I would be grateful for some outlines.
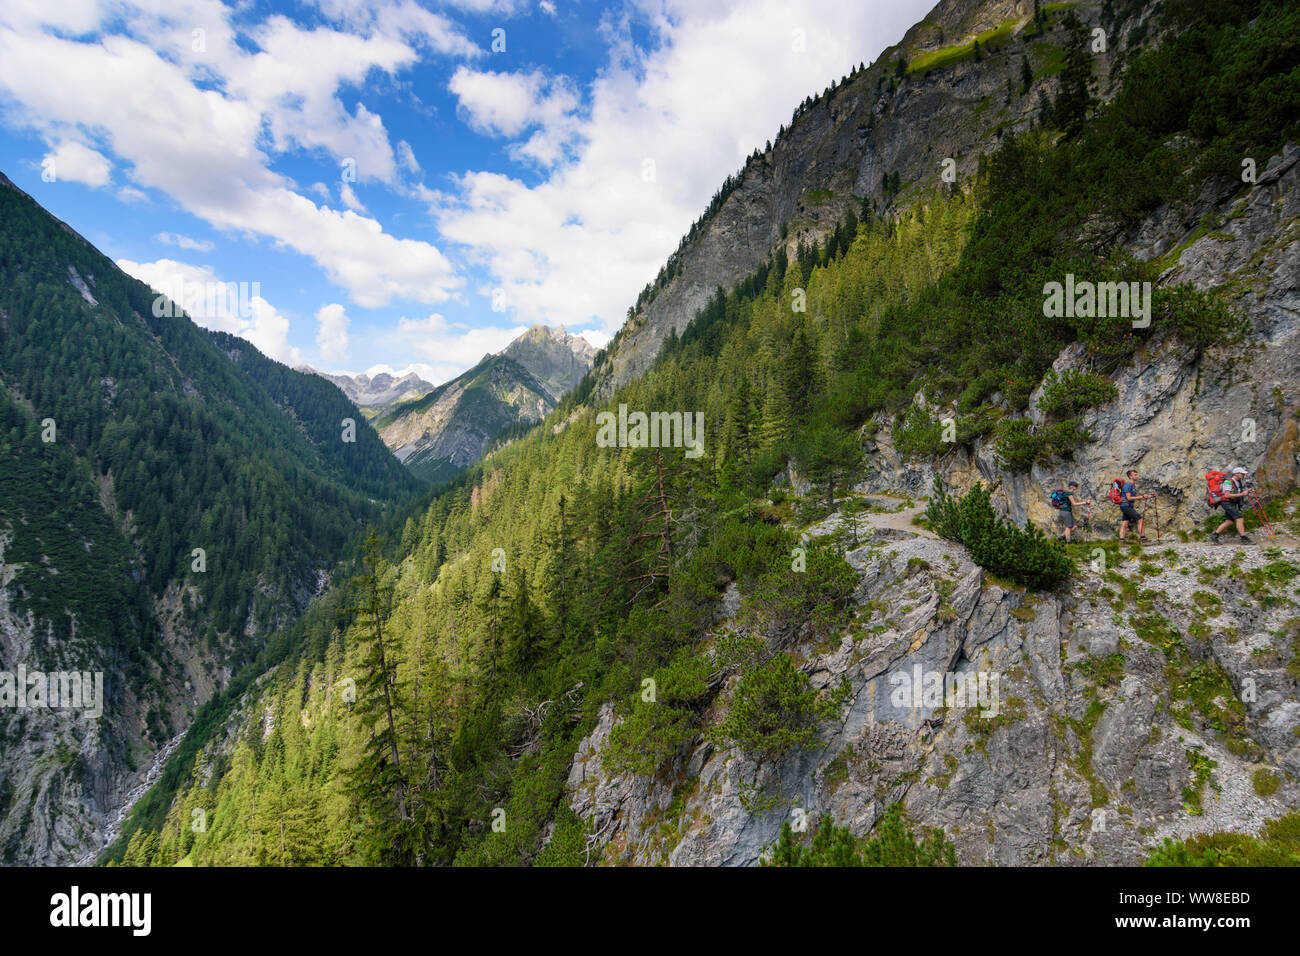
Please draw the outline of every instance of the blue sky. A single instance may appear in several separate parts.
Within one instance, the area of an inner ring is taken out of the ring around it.
[[[929,10],[932,0],[631,0],[601,3],[566,0],[354,0],[295,4],[202,0],[6,0],[0,6],[0,170],[132,274],[179,299],[193,295],[196,321],[242,335],[277,360],[335,371],[416,370],[435,383],[453,376],[535,323],[562,324],[602,345],[729,172],[772,137],[803,98],[877,55]],[[231,283],[243,295],[226,302],[202,293]]]

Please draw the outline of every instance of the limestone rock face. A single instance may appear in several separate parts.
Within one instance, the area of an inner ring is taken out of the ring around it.
[[[1258,549],[1181,543],[1101,571],[1084,568],[1065,593],[1035,596],[994,583],[954,544],[918,536],[904,539],[878,537],[846,556],[859,575],[857,620],[846,632],[820,646],[795,642],[787,647],[818,689],[850,684],[850,696],[835,718],[822,723],[813,744],[776,760],[760,759],[706,735],[726,714],[734,687],[726,685],[706,713],[706,729],[655,776],[604,774],[600,757],[619,714],[606,704],[593,731],[582,741],[568,778],[569,804],[590,826],[593,862],[686,865],[754,865],[788,820],[814,827],[824,813],[859,836],[869,831],[889,804],[901,802],[912,821],[945,829],[966,864],[1134,864],[1165,837],[1223,830],[1256,832],[1263,821],[1300,805],[1300,790],[1291,776],[1300,771],[1300,682],[1287,670],[1298,578],[1278,573],[1260,590],[1270,564],[1300,569],[1300,548]],[[1215,700],[1196,702],[1173,670],[1217,682]],[[1285,781],[1278,793],[1262,798],[1250,786],[1254,771],[1273,767]],[[935,697],[924,689],[936,674],[970,693]],[[1192,763],[1208,759],[1217,764],[1197,789]],[[1122,581],[1137,583],[1137,596],[1122,594]]]

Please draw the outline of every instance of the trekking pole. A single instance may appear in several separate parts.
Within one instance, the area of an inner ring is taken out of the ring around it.
[[[1261,525],[1269,536],[1275,536],[1276,533],[1272,525],[1267,516],[1256,488],[1252,486],[1247,489],[1247,496],[1260,518]]]
[[[1160,535],[1158,505],[1158,498],[1153,495],[1144,505],[1142,513],[1143,520],[1145,519],[1148,509],[1152,510],[1156,528],[1157,545],[1160,543]]]

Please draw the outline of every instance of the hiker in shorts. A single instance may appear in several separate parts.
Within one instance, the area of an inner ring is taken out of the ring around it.
[[[1079,526],[1073,510],[1075,506],[1081,506],[1091,504],[1093,499],[1080,500],[1076,496],[1079,486],[1078,482],[1072,481],[1068,483],[1066,496],[1059,509],[1059,518],[1064,527],[1063,537],[1065,542],[1069,542],[1073,531]]]
[[[1211,536],[1214,543],[1220,543],[1220,535],[1235,523],[1241,544],[1249,544],[1253,541],[1246,535],[1242,510],[1241,501],[1246,495],[1246,469],[1239,467],[1234,469],[1230,478],[1222,484],[1222,497],[1219,504],[1226,518]]]
[[[1136,542],[1140,546],[1145,542],[1144,531],[1144,519],[1138,512],[1134,506],[1135,502],[1155,497],[1154,494],[1138,494],[1136,487],[1136,482],[1140,476],[1136,469],[1130,469],[1126,474],[1128,480],[1122,484],[1121,494],[1123,499],[1120,505],[1122,519],[1119,528],[1119,538],[1121,542],[1125,541],[1128,530],[1131,524],[1136,524],[1137,530],[1137,537]]]

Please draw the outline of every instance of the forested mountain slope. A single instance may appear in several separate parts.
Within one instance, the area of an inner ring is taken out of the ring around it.
[[[838,862],[901,863],[1298,862],[1300,641],[1294,426],[1300,405],[1297,243],[1300,119],[1300,10],[1276,0],[1046,6],[1029,33],[989,37],[1013,63],[1023,51],[1054,72],[1052,100],[995,147],[997,114],[967,120],[990,133],[955,183],[889,175],[890,206],[854,197],[817,242],[767,252],[789,208],[761,210],[753,264],[676,263],[719,278],[689,311],[657,293],[666,322],[632,320],[598,367],[538,428],[477,464],[402,528],[383,526],[353,584],[330,591],[293,634],[293,649],[134,817],[111,859],[131,864],[502,864]],[[1177,439],[1159,487],[1180,504],[1162,529],[1169,545],[1144,551],[1114,544],[1110,512],[1094,504],[1092,538],[1066,547],[1023,524],[1071,462],[1140,464]],[[1191,475],[1229,455],[1271,477],[1265,492],[1281,533],[1247,550],[1208,543],[1212,514],[1190,508]],[[1095,309],[1051,314],[1044,289],[1069,275],[1088,282],[1151,282],[1149,322]],[[699,415],[701,449],[610,440],[603,415],[620,409]],[[898,102],[954,76],[975,84],[991,56],[970,46],[893,76]],[[918,29],[960,37],[1022,5],[943,3]],[[1091,23],[1127,52],[1121,73],[1092,48]],[[959,675],[983,689],[976,705],[944,697],[945,682]],[[1220,413],[1183,421],[1194,441],[1166,427],[1202,396]],[[785,827],[797,810],[822,832],[818,844]],[[824,123],[813,110],[795,120],[791,142]],[[899,126],[932,122],[919,97]],[[1244,407],[1259,436],[1242,439]]]
[[[864,205],[887,218],[912,205],[930,186],[968,181],[982,159],[1009,135],[1026,132],[1048,118],[1048,108],[1059,92],[1064,61],[1064,12],[1069,9],[1089,33],[1100,28],[1107,40],[1090,51],[1093,96],[1108,100],[1133,48],[1155,32],[1150,20],[1155,5],[1135,0],[1094,0],[1065,4],[1040,4],[1034,0],[945,0],[879,58],[798,105],[792,118],[724,184],[656,277],[639,296],[614,346],[598,361],[598,388],[602,394],[646,370],[671,330],[678,334],[719,288],[730,289],[780,248],[792,259],[801,243],[826,242],[835,228]]]
[[[181,313],[155,307],[155,296],[0,175],[0,415],[4,423],[0,498],[2,671],[70,669],[106,674],[104,717],[94,722],[43,711],[0,710],[0,858],[7,862],[66,862],[97,846],[105,820],[150,757],[188,724],[196,709],[261,651],[269,634],[293,621],[319,590],[347,544],[417,487],[363,420],[355,423],[355,441],[345,441],[345,419],[359,416],[334,385],[274,363],[241,339],[200,329]]]

